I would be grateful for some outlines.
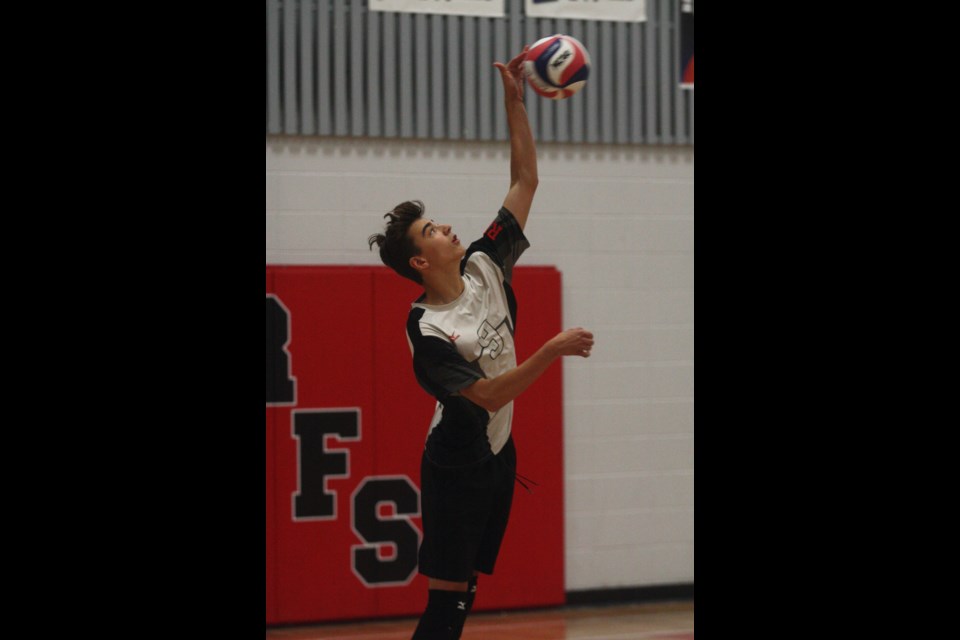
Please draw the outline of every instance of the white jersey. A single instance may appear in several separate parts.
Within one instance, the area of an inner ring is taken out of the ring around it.
[[[502,207],[497,218],[488,228],[483,237],[470,245],[461,264],[464,290],[456,300],[444,305],[426,305],[424,295],[413,303],[408,319],[407,334],[414,362],[414,371],[421,386],[438,400],[427,434],[427,455],[434,463],[446,466],[461,466],[500,452],[510,436],[513,411],[513,401],[494,412],[487,411],[457,393],[481,378],[492,379],[517,366],[514,336],[516,317],[516,303],[510,283],[513,265],[529,244],[513,215]]]

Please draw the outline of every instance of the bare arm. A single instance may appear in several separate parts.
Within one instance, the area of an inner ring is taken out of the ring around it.
[[[501,73],[504,89],[504,98],[511,146],[510,187],[502,205],[514,215],[522,229],[524,228],[538,183],[537,158],[534,140],[523,101],[524,83],[522,64],[529,46],[525,46],[523,51],[505,65],[499,62],[494,63]]]
[[[562,332],[544,344],[539,350],[517,367],[492,379],[481,379],[461,390],[460,394],[476,404],[490,411],[495,411],[504,406],[517,397],[542,375],[557,357],[572,355],[588,357],[594,342],[592,333],[580,327]]]

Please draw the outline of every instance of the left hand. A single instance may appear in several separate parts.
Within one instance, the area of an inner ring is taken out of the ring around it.
[[[506,65],[500,62],[493,62],[494,66],[500,71],[505,91],[508,96],[511,91],[515,92],[516,96],[519,100],[523,100],[524,84],[525,79],[522,68],[523,62],[530,47],[526,45],[520,54],[515,57]]]

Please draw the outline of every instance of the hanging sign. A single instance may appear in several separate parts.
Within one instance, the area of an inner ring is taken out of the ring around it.
[[[505,17],[505,0],[369,0],[369,10],[376,11],[462,15],[492,17]]]
[[[540,18],[576,19],[637,22],[646,20],[645,0],[594,0],[588,3],[581,0],[525,0],[526,16]]]

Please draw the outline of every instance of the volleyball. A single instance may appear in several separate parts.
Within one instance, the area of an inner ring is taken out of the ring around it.
[[[523,63],[523,70],[529,84],[537,94],[556,100],[568,98],[582,90],[589,75],[591,64],[589,52],[578,40],[568,35],[558,34],[537,40],[529,49]]]

